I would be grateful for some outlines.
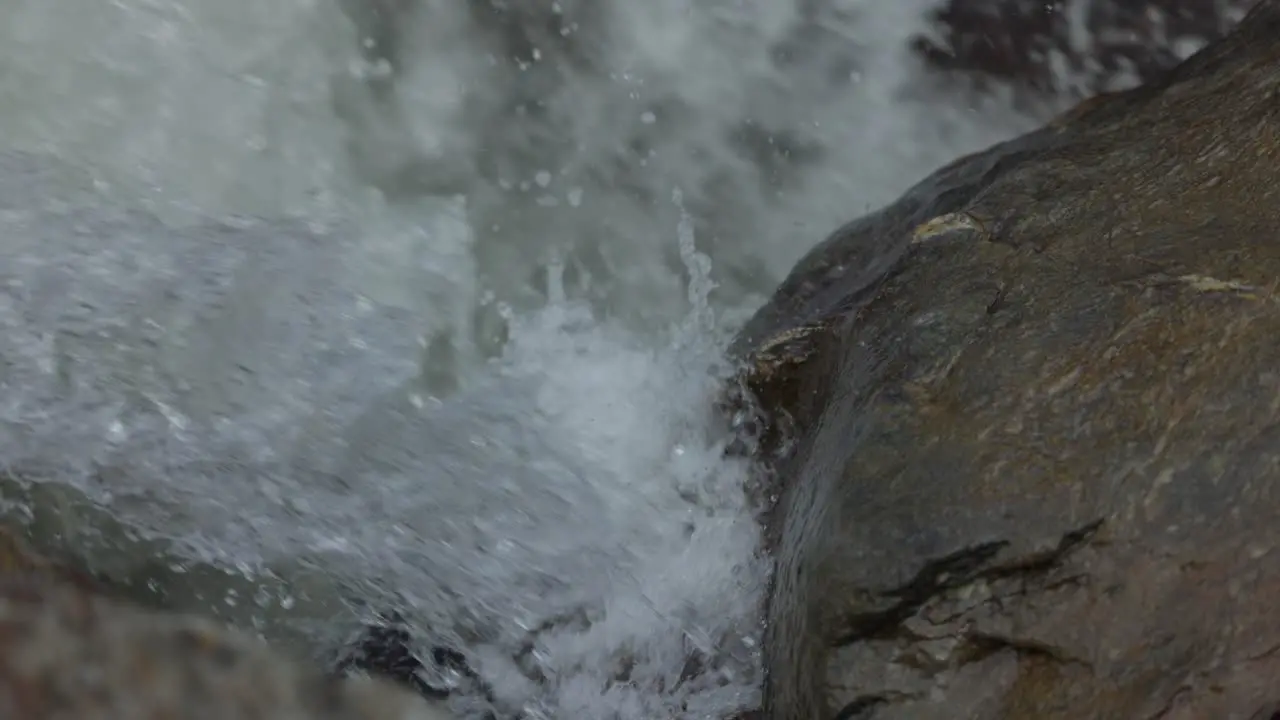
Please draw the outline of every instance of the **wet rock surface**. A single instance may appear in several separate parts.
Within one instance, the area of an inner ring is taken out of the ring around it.
[[[773,464],[780,496],[770,520],[778,566],[767,614],[765,716],[773,719],[1271,718],[1280,705],[1280,619],[1273,602],[1280,585],[1280,294],[1280,0],[1263,0],[1231,34],[1145,87],[1095,99],[1037,131],[947,165],[889,207],[847,225],[808,255],[744,331],[738,348],[752,360],[747,377],[766,409],[794,425],[794,443]]]
[[[934,33],[916,38],[913,49],[931,68],[970,75],[983,84],[995,80],[1042,93],[1080,95],[1117,90],[1157,79],[1165,70],[1229,31],[1256,0],[981,0],[951,0],[941,5],[933,15]]]
[[[251,718],[314,720],[443,720],[451,716],[408,691],[365,677],[343,679],[286,660],[257,641],[200,618],[155,612],[109,598],[100,582],[34,553],[20,536],[0,529],[0,717],[33,720],[77,719],[132,720],[198,718],[247,720]]]
[[[0,577],[23,576],[68,584],[92,592],[110,592],[100,580],[68,563],[57,562],[31,548],[23,537],[9,528],[0,525]]]

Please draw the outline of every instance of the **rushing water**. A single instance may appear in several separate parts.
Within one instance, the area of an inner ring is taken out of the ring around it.
[[[458,688],[456,710],[560,718],[720,717],[758,702],[758,613],[769,571],[743,489],[748,469],[722,452],[729,439],[710,402],[730,370],[721,355],[728,337],[803,251],[842,221],[888,199],[938,164],[1026,125],[999,107],[973,109],[920,75],[905,49],[930,2],[726,0],[493,0],[0,0],[0,457],[30,496],[10,511],[40,516],[40,503],[61,507],[56,532],[85,550],[95,539],[113,573],[158,583],[174,605],[219,614],[321,653],[337,628],[371,610],[395,608],[426,642],[459,647],[483,682]]]

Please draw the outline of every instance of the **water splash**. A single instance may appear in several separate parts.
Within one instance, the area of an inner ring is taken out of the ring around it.
[[[116,3],[12,1],[0,11],[0,137],[27,154],[0,154],[0,458],[38,506],[77,507],[74,547],[100,546],[114,573],[160,587],[174,601],[312,648],[359,612],[351,603],[399,611],[423,641],[459,647],[486,687],[461,687],[459,710],[567,718],[709,717],[749,708],[758,698],[757,612],[768,570],[743,488],[747,468],[724,452],[728,439],[712,403],[726,375],[725,338],[803,251],[832,228],[959,152],[1017,128],[922,98],[933,94],[904,48],[928,3],[600,2],[459,3],[434,0],[349,4],[296,0],[125,0]]]
[[[668,346],[657,350],[595,317],[588,305],[568,299],[513,319],[506,350],[445,402],[420,387],[418,317],[360,294],[339,267],[355,239],[338,231],[318,236],[295,224],[244,222],[174,230],[143,214],[116,211],[85,196],[73,207],[42,207],[15,186],[5,209],[0,352],[7,362],[1,455],[21,475],[73,485],[144,535],[170,541],[178,556],[287,578],[301,566],[322,570],[332,586],[397,605],[402,614],[469,652],[504,708],[541,708],[554,715],[604,717],[628,707],[645,716],[687,705],[751,704],[756,676],[755,612],[766,573],[742,491],[744,467],[722,459],[724,444],[708,414],[720,378],[711,366],[725,340],[707,303],[707,260],[696,252],[687,226],[678,234],[689,265],[692,320],[672,329]],[[21,159],[7,158],[0,176],[21,177]],[[674,658],[695,658],[701,666],[691,677]]]

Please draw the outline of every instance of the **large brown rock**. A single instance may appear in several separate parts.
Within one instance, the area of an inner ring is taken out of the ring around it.
[[[747,379],[772,418],[788,417],[795,436],[773,459],[780,497],[770,519],[778,565],[768,612],[766,706],[767,718],[986,719],[1272,718],[1280,708],[1280,383],[1280,0],[1262,0],[1233,32],[1150,85],[1092,101],[1036,132],[955,162],[910,190],[899,202],[843,228],[810,254],[744,331],[739,347],[753,363]]]
[[[0,528],[0,718],[31,720],[267,720],[447,720],[452,716],[406,690],[376,679],[339,677],[287,660],[258,641],[201,618],[151,611],[106,596],[102,583],[35,553],[20,536]]]

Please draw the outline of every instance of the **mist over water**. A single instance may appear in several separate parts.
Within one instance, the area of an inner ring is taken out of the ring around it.
[[[218,613],[323,654],[335,629],[375,609],[398,609],[423,639],[460,648],[487,687],[462,683],[454,700],[459,711],[561,718],[722,717],[759,701],[758,613],[770,571],[743,491],[749,468],[722,452],[730,439],[711,402],[731,370],[722,353],[733,331],[807,248],[843,221],[888,200],[938,164],[1029,125],[998,105],[975,109],[930,83],[905,52],[930,2],[606,1],[541,2],[222,0],[0,0],[0,461],[29,484],[73,487],[126,524],[130,535],[105,537],[123,574],[150,564],[158,542],[178,584],[200,562],[253,578],[257,591],[182,590],[189,609]]]

